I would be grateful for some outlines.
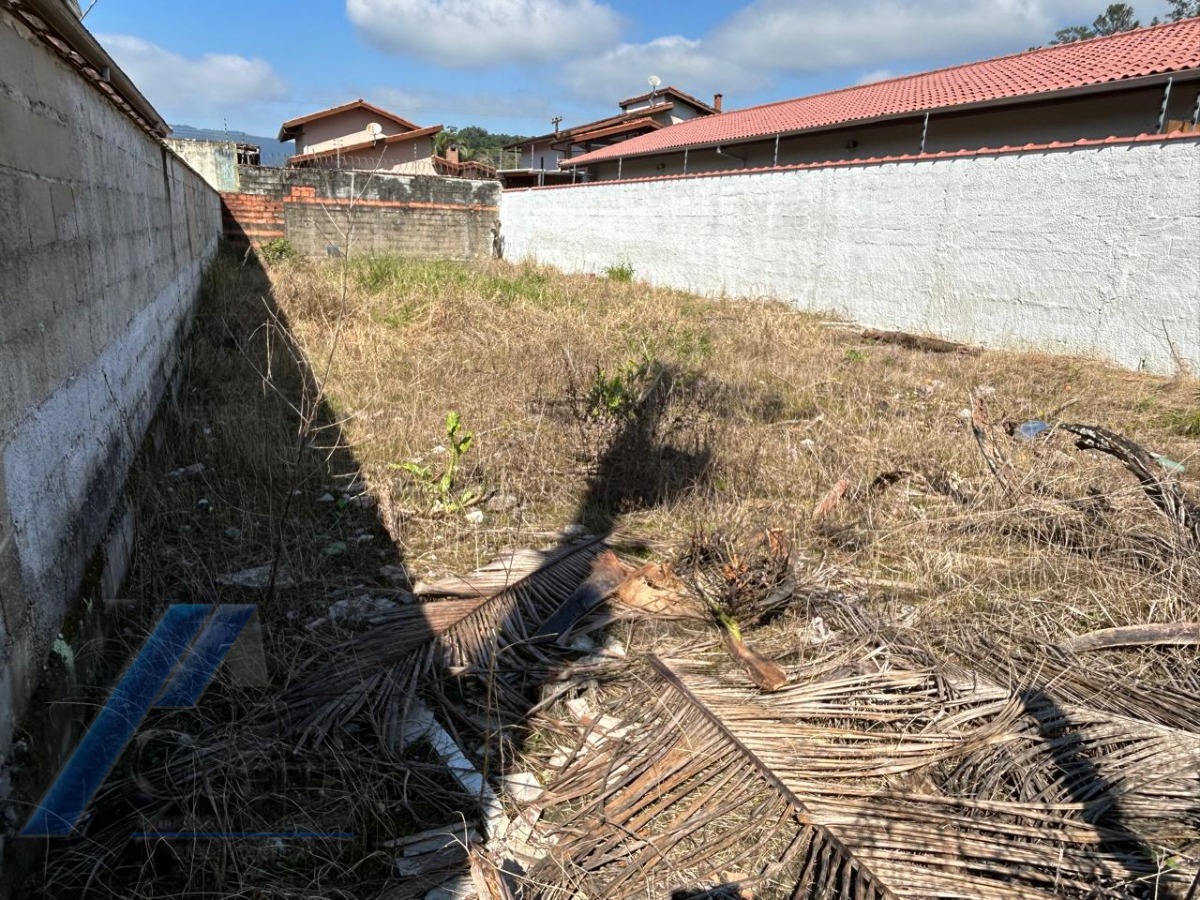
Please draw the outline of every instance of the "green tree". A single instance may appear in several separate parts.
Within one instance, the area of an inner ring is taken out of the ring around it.
[[[439,154],[444,154],[446,147],[456,143],[460,149],[460,158],[464,160],[475,159],[489,151],[498,150],[512,143],[525,140],[525,136],[500,133],[492,133],[482,127],[470,125],[460,128],[449,126],[438,135],[435,141],[435,148]]]
[[[1135,12],[1129,4],[1118,3],[1109,5],[1103,13],[1094,20],[1092,28],[1099,37],[1126,31],[1134,30],[1141,27],[1140,23],[1135,17]]]
[[[1061,29],[1056,32],[1054,38],[1050,43],[1055,45],[1075,42],[1092,38],[1096,36],[1095,32],[1089,27],[1077,25]]]
[[[1141,28],[1140,22],[1136,19],[1134,10],[1129,4],[1115,3],[1108,6],[1094,21],[1091,26],[1078,25],[1065,28],[1056,32],[1052,44],[1064,44]],[[1200,0],[1171,0],[1183,6],[1193,6],[1200,4]]]
[[[1200,17],[1200,0],[1167,0],[1172,9],[1167,14],[1167,20],[1174,22],[1179,21],[1185,18],[1196,17]]]

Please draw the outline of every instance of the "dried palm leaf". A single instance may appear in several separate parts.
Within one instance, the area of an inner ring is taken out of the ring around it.
[[[575,756],[551,787],[556,797],[573,801],[558,849],[530,873],[525,896],[645,896],[718,883],[723,869],[745,871],[756,896],[887,898],[1007,898],[1175,896],[1191,881],[1185,866],[1160,871],[1155,847],[1181,847],[1181,830],[1195,832],[1194,784],[1200,771],[1200,743],[1193,733],[1128,721],[1009,690],[956,672],[890,671],[839,679],[796,683],[772,695],[752,691],[708,660],[698,663],[651,659],[644,716],[625,738]]]

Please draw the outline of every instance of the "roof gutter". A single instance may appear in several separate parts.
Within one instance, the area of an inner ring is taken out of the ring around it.
[[[11,11],[27,10],[41,20],[54,35],[68,46],[84,63],[95,71],[99,82],[109,84],[115,92],[144,122],[148,130],[160,138],[170,134],[170,127],[129,78],[118,66],[77,17],[70,13],[61,0],[5,0],[4,7]]]
[[[691,149],[707,149],[769,140],[773,138],[822,133],[905,119],[922,120],[928,115],[935,117],[998,107],[1023,105],[1044,100],[1059,100],[1123,90],[1162,85],[1169,79],[1180,80],[1192,77],[1200,78],[1200,68],[1191,68],[1050,92],[995,99],[865,118],[856,119],[808,128],[762,133],[744,137],[683,144],[673,147],[640,152],[624,152],[624,157],[665,155],[681,152],[685,146]],[[584,166],[611,161],[611,158],[582,162]],[[737,111],[730,111],[723,115],[734,115]]]

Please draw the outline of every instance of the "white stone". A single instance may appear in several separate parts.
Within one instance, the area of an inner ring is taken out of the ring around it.
[[[503,776],[501,782],[504,791],[513,801],[523,804],[531,803],[539,799],[544,793],[544,788],[534,773],[522,772]]]

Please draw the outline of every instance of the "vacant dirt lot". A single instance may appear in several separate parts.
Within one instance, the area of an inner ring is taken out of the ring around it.
[[[1183,897],[1196,870],[1200,695],[1194,634],[1095,651],[1071,641],[1106,628],[1195,621],[1198,520],[1191,498],[1200,447],[1197,382],[1124,372],[1087,360],[1018,353],[934,353],[864,338],[860,330],[765,302],[711,300],[647,287],[617,268],[607,278],[572,277],[531,266],[368,259],[259,263],[226,254],[211,271],[182,389],[136,472],[141,532],[131,597],[258,603],[271,684],[251,688],[223,678],[198,709],[162,712],[120,789],[141,792],[152,829],[322,833],[311,840],[160,841],[131,851],[122,834],[56,851],[46,879],[70,890],[87,883],[118,895],[415,896],[458,876],[491,896]],[[537,632],[580,583],[618,582],[648,562],[617,599],[566,615],[566,629]],[[392,840],[467,821],[455,846],[408,856]],[[513,572],[488,588],[461,577],[497,557]],[[741,655],[747,646],[787,679],[781,690]]]

